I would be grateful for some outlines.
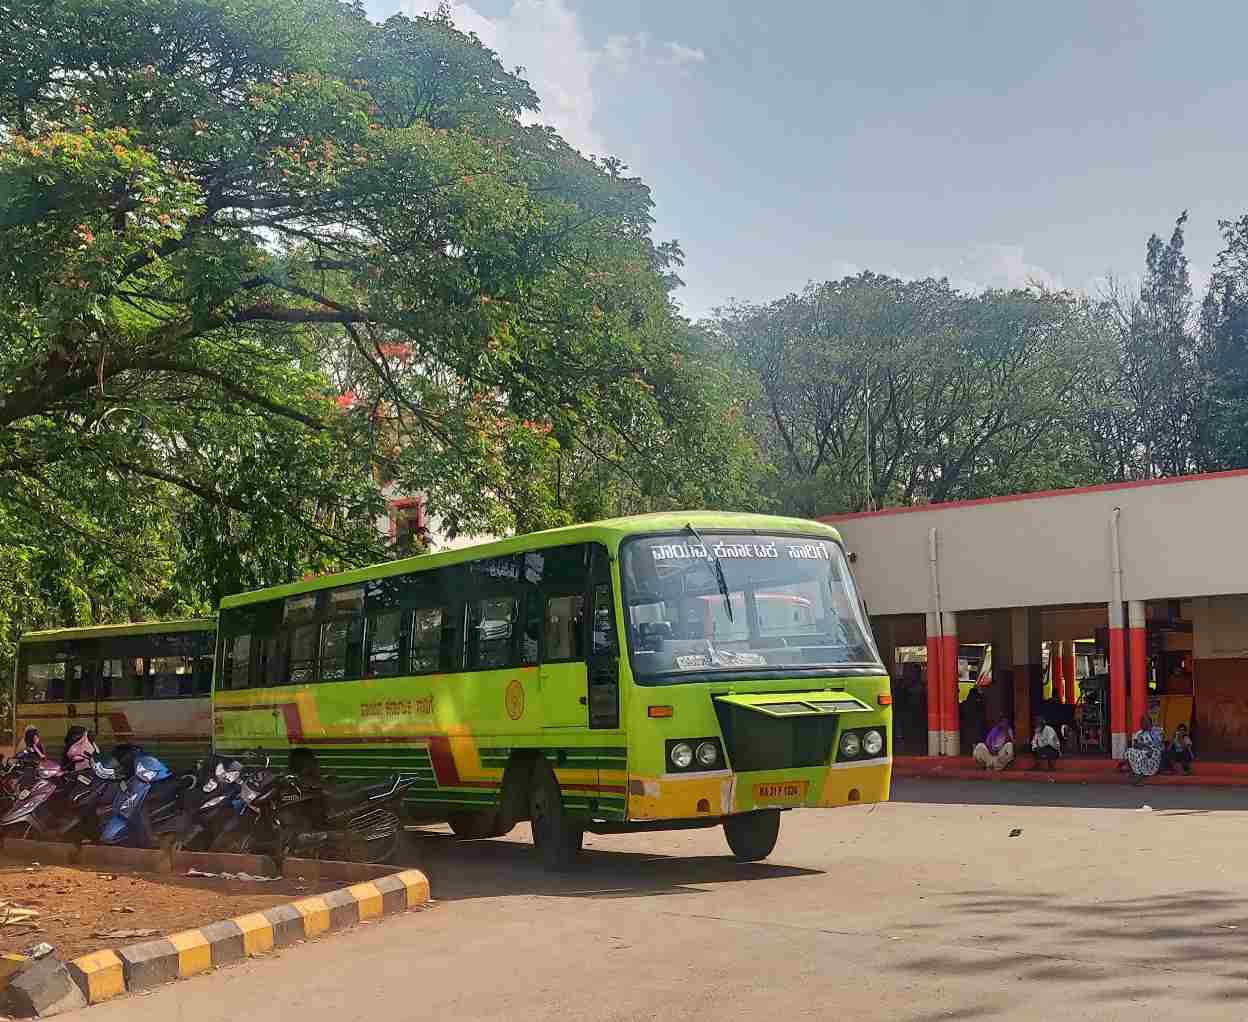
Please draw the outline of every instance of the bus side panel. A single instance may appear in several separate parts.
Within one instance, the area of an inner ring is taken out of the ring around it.
[[[96,743],[103,750],[108,751],[116,745],[126,743],[138,744],[175,771],[192,769],[197,761],[211,750],[212,703],[206,696],[197,698],[102,700],[97,703],[98,729]]]
[[[476,672],[343,681],[216,693],[214,730],[217,749],[228,754],[261,749],[282,763],[292,747],[313,750],[325,775],[342,780],[379,781],[395,774],[417,778],[408,803],[415,812],[433,818],[453,812],[487,809],[497,805],[507,764],[516,752],[543,755],[552,763],[571,813],[603,819],[624,819],[625,745],[618,733],[592,732],[585,728],[544,729],[536,666]]]

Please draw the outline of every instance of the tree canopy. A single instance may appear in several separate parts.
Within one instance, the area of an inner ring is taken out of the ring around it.
[[[9,29],[0,58],[0,520],[5,556],[41,595],[0,592],[0,608],[26,603],[26,621],[78,621],[206,606],[225,592],[384,556],[374,525],[386,486],[424,494],[449,530],[532,528],[617,509],[745,500],[751,448],[722,415],[732,384],[701,335],[676,314],[671,296],[681,251],[651,240],[650,190],[616,161],[582,156],[550,129],[521,119],[539,108],[533,89],[446,13],[370,23],[359,5],[327,0],[0,0]]]

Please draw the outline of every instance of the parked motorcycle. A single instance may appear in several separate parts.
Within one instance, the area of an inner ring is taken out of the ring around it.
[[[176,847],[191,850],[199,850],[213,847],[220,834],[235,825],[241,811],[240,794],[244,786],[244,767],[239,761],[213,755],[199,765],[194,784],[183,795],[182,814],[175,843]]]
[[[39,812],[58,792],[65,772],[62,766],[54,760],[43,758],[31,763],[23,764],[18,773],[18,788],[11,806],[0,820],[0,825],[10,836],[35,838],[42,835],[43,822],[47,814]]]
[[[120,767],[114,756],[92,754],[85,769],[78,769],[65,776],[61,791],[46,803],[38,814],[42,835],[49,839],[67,841],[99,840],[102,820],[111,814],[113,804],[121,785]]]
[[[214,850],[256,851],[283,856],[339,859],[385,863],[392,860],[398,851],[403,827],[401,816],[403,796],[416,780],[395,775],[384,783],[344,786],[319,784],[290,774],[280,775],[262,770],[245,779],[240,795],[241,811],[236,822],[222,833],[213,846]]]

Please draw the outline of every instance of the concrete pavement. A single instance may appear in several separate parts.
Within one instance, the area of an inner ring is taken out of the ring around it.
[[[895,784],[895,802],[875,807],[786,814],[778,849],[767,863],[743,866],[729,860],[720,830],[588,839],[584,866],[568,876],[542,874],[519,838],[459,845],[437,831],[415,838],[411,861],[429,874],[436,903],[432,908],[291,949],[274,960],[258,960],[64,1018],[97,1022],[203,1022],[256,1019],[343,1022],[384,1019],[510,1020],[532,1018],[615,1020],[852,1017],[857,1020],[1023,1019],[1236,1019],[1248,1014],[1248,793],[1215,790],[906,781]]]

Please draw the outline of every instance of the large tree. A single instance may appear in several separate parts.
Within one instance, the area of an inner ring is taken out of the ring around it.
[[[1205,384],[1202,423],[1202,446],[1206,467],[1212,469],[1238,468],[1248,465],[1248,214],[1237,219],[1220,222],[1224,246],[1217,260],[1213,277],[1201,308],[1200,323]]]
[[[1112,478],[1147,478],[1178,475],[1198,470],[1203,466],[1202,411],[1204,370],[1201,341],[1196,330],[1193,293],[1184,246],[1185,213],[1179,217],[1167,241],[1154,234],[1148,240],[1145,253],[1145,273],[1137,286],[1113,282],[1103,306],[1113,322],[1118,340],[1115,374],[1106,382],[1118,399],[1096,422],[1096,439],[1103,448],[1107,473]]]
[[[709,499],[742,500],[749,451],[722,415],[703,341],[673,310],[679,249],[651,241],[650,191],[615,162],[582,157],[550,129],[521,121],[539,102],[527,83],[442,13],[370,24],[359,5],[327,0],[0,0],[8,29],[0,56],[0,518],[8,558],[71,577],[77,592],[125,579],[131,610],[205,604],[228,590],[381,555],[373,527],[383,484],[424,493],[449,529],[532,527],[587,513]],[[98,569],[56,559],[71,535],[73,549]]]
[[[765,305],[733,305],[719,314],[716,326],[728,349],[757,377],[759,388],[750,417],[775,468],[775,497],[786,510],[806,514],[971,497],[1080,482],[1092,464],[1079,427],[1086,419],[1086,396],[1107,355],[1106,337],[1090,304],[1075,295],[1040,291],[991,291],[975,297],[960,293],[943,280],[903,281],[870,273],[823,284]]]

